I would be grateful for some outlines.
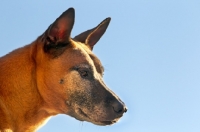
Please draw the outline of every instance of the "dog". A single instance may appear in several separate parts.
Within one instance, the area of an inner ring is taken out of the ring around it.
[[[50,117],[59,114],[65,114],[73,117],[81,121],[86,121],[98,125],[110,125],[117,122],[127,110],[127,108],[117,95],[108,88],[102,79],[103,77],[104,69],[100,61],[92,52],[94,46],[105,32],[110,22],[111,18],[107,18],[94,28],[86,31],[72,38],[70,36],[74,24],[75,12],[73,8],[70,8],[64,12],[48,27],[46,31],[33,42],[30,44],[15,50],[8,54],[0,58],[0,132],[31,132],[35,131]]]

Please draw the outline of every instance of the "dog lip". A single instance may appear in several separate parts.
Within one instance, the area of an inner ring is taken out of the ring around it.
[[[100,121],[101,124],[106,125],[110,125],[116,123],[118,121],[113,120],[111,121]]]
[[[119,118],[112,120],[98,121],[91,121],[91,118],[80,108],[76,109],[78,110],[77,113],[78,114],[83,118],[78,119],[79,118],[75,118],[77,119],[81,121],[87,121],[91,122],[95,124],[104,126],[107,125],[111,125],[117,122]]]

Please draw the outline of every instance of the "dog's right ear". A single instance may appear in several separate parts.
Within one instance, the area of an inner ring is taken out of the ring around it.
[[[44,51],[46,52],[53,53],[58,49],[66,46],[70,41],[70,37],[71,31],[73,27],[74,23],[75,12],[73,8],[70,8],[64,12],[56,19],[54,23],[51,24],[45,32],[42,37],[42,39],[44,43]]]

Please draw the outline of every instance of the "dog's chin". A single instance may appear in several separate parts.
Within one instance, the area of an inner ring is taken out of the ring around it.
[[[106,120],[102,121],[101,119],[101,121],[93,120],[90,116],[89,118],[88,114],[85,113],[82,109],[78,108],[76,111],[75,115],[73,117],[80,121],[85,121],[90,122],[96,125],[102,126],[111,125],[115,123],[119,120],[119,118],[112,120]]]
[[[111,125],[117,122],[116,120],[111,120],[113,121],[105,121],[93,122],[91,123],[102,126]]]

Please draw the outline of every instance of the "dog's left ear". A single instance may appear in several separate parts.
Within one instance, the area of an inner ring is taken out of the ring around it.
[[[111,17],[107,18],[101,22],[98,26],[92,29],[86,31],[74,37],[74,40],[76,40],[80,42],[84,43],[92,50],[94,46],[99,40],[101,37],[105,32],[110,22],[111,18],[109,18]]]

